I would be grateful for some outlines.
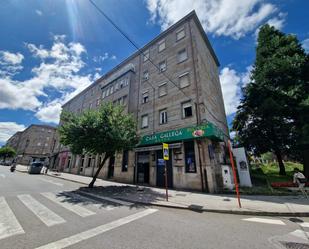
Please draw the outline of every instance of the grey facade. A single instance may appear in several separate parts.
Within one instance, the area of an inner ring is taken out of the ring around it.
[[[56,131],[56,128],[51,126],[45,125],[31,125],[23,131],[15,133],[7,142],[6,145],[12,147],[16,150],[17,154],[16,158],[17,160],[16,162],[20,164],[29,165],[33,161],[47,161],[51,155],[51,153],[54,149],[56,141],[55,135]]]
[[[121,153],[110,160],[101,171],[100,178],[111,178],[117,181],[162,186],[162,180],[163,172],[158,159],[162,158],[161,142],[168,142],[170,146],[170,159],[168,164],[169,186],[173,188],[203,190],[211,192],[219,191],[222,187],[221,164],[225,164],[225,153],[228,131],[218,70],[219,62],[194,11],[165,31],[141,49],[142,53],[136,52],[121,63],[63,106],[64,110],[78,113],[90,108],[97,108],[100,104],[108,102],[123,104],[127,111],[135,115],[138,125],[138,134],[142,137],[142,141],[134,151]],[[64,171],[76,174],[93,175],[102,157],[98,155],[72,155],[66,147],[54,152],[59,156],[54,166]],[[213,135],[207,134],[209,126],[213,127]],[[181,133],[186,133],[187,137],[183,138]],[[192,136],[187,132],[193,129]],[[174,136],[179,135],[179,140]],[[148,142],[153,138],[153,143]]]

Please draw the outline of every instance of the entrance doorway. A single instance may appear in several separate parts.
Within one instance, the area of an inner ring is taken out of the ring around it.
[[[115,158],[113,155],[111,158],[110,156],[108,167],[108,176],[109,180],[111,178],[113,178],[114,174],[114,168]]]
[[[163,154],[162,150],[158,150],[157,152],[156,150],[156,155],[157,181],[157,186],[160,187],[165,187],[165,165],[162,163],[160,162],[163,161],[158,159],[163,159]],[[172,188],[173,186],[173,174],[172,159],[171,150],[169,150],[169,156],[170,160],[166,161],[167,165],[167,182],[168,188]]]
[[[137,156],[137,183],[144,184],[149,184],[149,152],[139,152]]]

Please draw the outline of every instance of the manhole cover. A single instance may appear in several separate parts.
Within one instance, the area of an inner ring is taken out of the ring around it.
[[[309,249],[309,244],[298,243],[294,242],[279,242],[288,249]]]

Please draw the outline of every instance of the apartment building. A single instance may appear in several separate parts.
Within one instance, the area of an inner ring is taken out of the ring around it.
[[[55,135],[56,133],[56,128],[52,126],[44,125],[40,125],[32,124],[23,131],[15,133],[6,143],[6,146],[9,146],[15,149],[17,153],[16,159],[18,164],[28,165],[34,161],[42,161],[46,162],[50,157],[55,145],[56,141]]]
[[[147,44],[143,48],[130,56],[64,105],[62,110],[79,113],[87,109],[97,108],[107,102],[124,105],[127,112],[133,113],[138,124],[138,133],[141,139],[135,150],[118,153],[108,161],[101,171],[99,177],[122,182],[141,184],[164,187],[164,167],[161,160],[162,156],[162,143],[169,143],[170,151],[170,159],[167,164],[168,172],[168,184],[169,188],[200,190],[212,192],[219,191],[222,187],[222,170],[221,165],[226,163],[226,142],[229,136],[218,70],[219,62],[214,52],[194,10]],[[68,148],[58,145],[54,154],[57,155],[54,166],[62,171],[89,176],[93,176],[103,155],[72,155]]]

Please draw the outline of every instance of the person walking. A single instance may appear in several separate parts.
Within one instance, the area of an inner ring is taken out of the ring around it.
[[[308,196],[305,189],[305,185],[307,181],[307,180],[303,173],[302,174],[298,168],[294,168],[293,183],[297,184],[299,189],[306,198],[308,198]]]

